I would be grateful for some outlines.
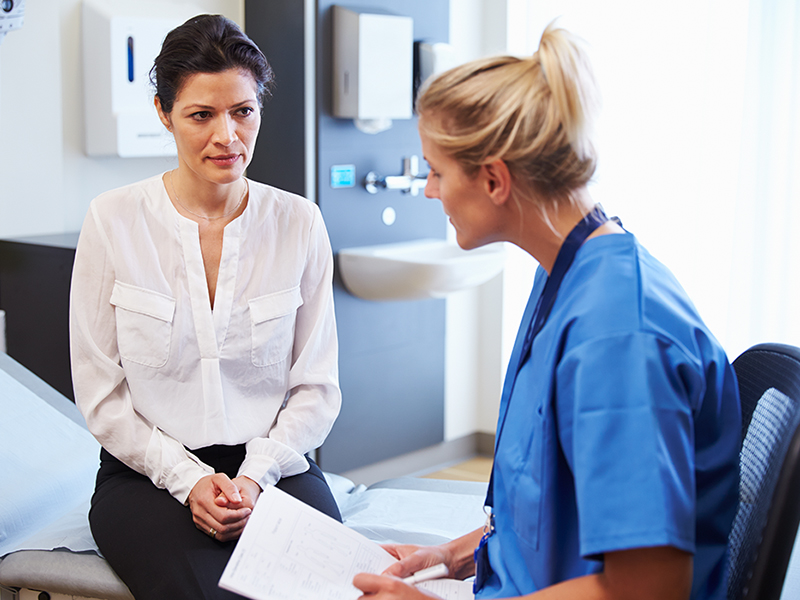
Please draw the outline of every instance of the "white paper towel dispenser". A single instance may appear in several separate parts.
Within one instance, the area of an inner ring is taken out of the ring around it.
[[[333,100],[332,112],[335,117],[359,120],[363,130],[366,121],[371,121],[379,129],[380,123],[395,119],[410,119],[412,115],[413,81],[413,21],[412,17],[361,11],[336,5],[332,6],[333,35]]]
[[[153,95],[149,80],[149,72],[167,33],[201,11],[186,5],[169,6],[160,3],[87,0],[83,3],[82,20],[85,123],[85,151],[88,156],[108,155],[126,157],[174,156],[176,152],[174,141],[159,119],[153,103]]]

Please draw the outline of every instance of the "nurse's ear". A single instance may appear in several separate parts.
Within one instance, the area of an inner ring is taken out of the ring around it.
[[[484,189],[494,205],[501,206],[505,204],[511,196],[511,176],[507,165],[503,160],[499,159],[482,166],[483,183]]]

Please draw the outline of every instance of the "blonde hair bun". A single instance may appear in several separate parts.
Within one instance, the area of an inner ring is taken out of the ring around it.
[[[588,183],[595,171],[597,159],[592,140],[592,128],[598,105],[598,95],[590,64],[578,38],[551,23],[543,33],[538,52],[526,59],[508,56],[480,59],[447,71],[428,84],[418,97],[417,108],[426,135],[457,160],[468,174],[476,172],[482,165],[500,159],[507,163],[517,187],[532,188],[552,196],[569,196],[570,191]]]

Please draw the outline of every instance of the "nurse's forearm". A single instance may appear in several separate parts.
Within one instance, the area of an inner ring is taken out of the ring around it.
[[[692,555],[671,547],[654,547],[607,553],[604,560],[604,571],[600,573],[568,580],[523,597],[532,600],[564,600],[578,598],[585,600],[687,600],[690,594],[692,581],[693,559]]]
[[[464,579],[475,574],[474,551],[477,547],[483,534],[482,528],[480,528],[443,545],[442,546],[450,557],[449,563],[450,573],[449,577],[457,579]]]

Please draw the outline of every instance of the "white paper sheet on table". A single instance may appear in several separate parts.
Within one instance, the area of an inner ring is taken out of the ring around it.
[[[360,534],[276,488],[268,486],[261,495],[219,582],[221,587],[256,600],[349,600],[358,598],[361,594],[352,584],[353,577],[360,572],[380,573],[396,560],[378,545]],[[452,580],[437,580],[418,585],[449,600],[473,599],[470,583]]]

